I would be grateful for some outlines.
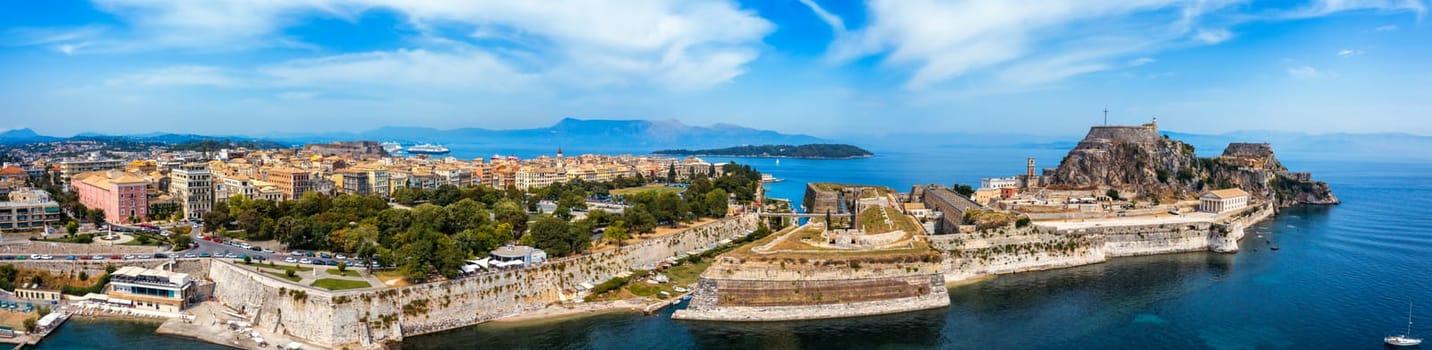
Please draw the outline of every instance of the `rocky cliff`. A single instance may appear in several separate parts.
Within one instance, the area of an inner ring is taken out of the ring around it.
[[[1313,181],[1310,174],[1291,172],[1276,159],[1270,145],[1265,143],[1232,143],[1219,157],[1201,158],[1196,156],[1193,145],[1159,136],[1156,122],[1139,126],[1096,126],[1061,162],[1052,175],[1052,187],[1090,189],[1111,188],[1119,190],[1123,197],[1147,200],[1171,200],[1192,198],[1204,191],[1236,187],[1245,190],[1258,200],[1274,202],[1281,208],[1297,204],[1339,204],[1338,200],[1325,182]]]

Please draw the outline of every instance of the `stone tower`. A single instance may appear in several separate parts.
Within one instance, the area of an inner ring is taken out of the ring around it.
[[[1027,176],[1031,177],[1035,176],[1035,158],[1031,157],[1030,156],[1027,160]]]

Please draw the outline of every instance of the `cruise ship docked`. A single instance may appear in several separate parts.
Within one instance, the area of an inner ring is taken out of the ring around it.
[[[450,152],[450,150],[442,145],[426,144],[419,144],[407,148],[407,153],[414,154],[446,154]]]

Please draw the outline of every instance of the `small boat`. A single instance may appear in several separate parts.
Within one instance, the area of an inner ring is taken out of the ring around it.
[[[1412,323],[1412,303],[1409,301],[1409,309],[1407,330],[1402,335],[1392,336],[1388,336],[1384,338],[1384,342],[1388,345],[1400,347],[1404,347],[1417,346],[1422,342],[1422,338],[1412,338],[1410,335],[1410,330]]]
[[[1280,248],[1276,246],[1271,246],[1269,249],[1273,251],[1277,251],[1281,249]]]

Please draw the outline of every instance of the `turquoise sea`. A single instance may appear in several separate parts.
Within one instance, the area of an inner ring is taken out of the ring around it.
[[[1294,207],[1251,229],[1238,254],[1191,253],[1115,259],[1103,264],[1006,276],[950,290],[950,308],[903,314],[849,319],[752,324],[672,321],[670,308],[652,316],[613,314],[570,320],[517,324],[486,324],[408,339],[403,349],[1051,349],[1382,349],[1381,337],[1404,329],[1408,300],[1417,301],[1415,335],[1432,337],[1432,164],[1371,163],[1354,160],[1283,159],[1284,165],[1328,182],[1345,204],[1336,207]],[[1067,149],[976,148],[978,149],[933,149],[881,152],[875,158],[837,161],[750,159],[711,159],[749,163],[786,181],[768,186],[772,196],[798,199],[806,181],[829,181],[888,185],[905,191],[913,184],[975,182],[981,177],[1014,175],[1023,171],[1025,157],[1037,157],[1041,167],[1053,166]],[[40,344],[40,349],[209,348],[213,346],[150,334],[154,325],[107,321],[68,323],[55,338]],[[464,158],[493,154],[491,150],[455,150]],[[1283,249],[1270,252],[1270,243]]]

